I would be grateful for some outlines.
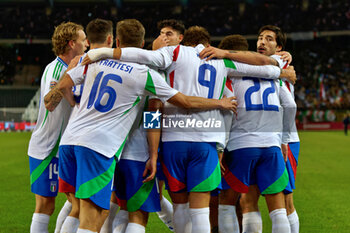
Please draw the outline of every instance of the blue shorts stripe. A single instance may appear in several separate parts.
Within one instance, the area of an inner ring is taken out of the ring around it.
[[[159,193],[157,187],[157,180],[149,181],[154,183],[153,187],[148,187],[152,190],[148,193],[148,188],[144,189],[145,185],[146,184],[148,185],[152,183],[142,183],[144,179],[143,172],[145,168],[146,162],[137,161],[124,159],[122,159],[117,163],[116,167],[114,183],[116,195],[119,200],[123,200],[121,204],[128,208],[128,211],[135,211],[139,209],[148,212],[156,212],[161,210],[160,205],[160,200]]]
[[[113,174],[111,177],[110,181],[106,183],[105,180],[103,180],[91,183],[90,181],[94,180],[106,172],[112,165],[114,161],[114,157],[108,158],[97,152],[85,147],[68,145],[63,145],[59,147],[60,159],[60,167],[59,169],[60,179],[64,181],[75,188],[75,190],[79,190],[80,186],[84,185],[87,190],[83,193],[90,193],[89,197],[83,197],[88,198],[103,209],[109,209],[110,205],[111,189],[112,188]],[[86,185],[88,182],[92,186]],[[114,173],[114,166],[113,169],[112,174]]]

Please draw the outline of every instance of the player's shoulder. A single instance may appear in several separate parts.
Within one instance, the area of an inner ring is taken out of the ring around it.
[[[124,65],[128,65],[132,67],[134,68],[132,69],[136,69],[134,70],[140,73],[147,73],[147,72],[150,68],[146,65],[138,63],[132,62],[121,62],[121,61],[119,62],[126,64]]]
[[[199,53],[205,48],[202,44],[200,44],[196,46],[195,47],[182,45],[174,46],[170,46],[172,47],[174,51],[179,50],[179,52],[182,51],[190,52],[191,53],[198,54],[198,58],[199,57]]]
[[[133,77],[147,77],[147,75],[152,69],[152,72],[157,72],[146,65],[133,62],[128,62],[116,60],[109,60],[115,62],[115,66],[114,64],[110,67],[113,67],[113,69],[118,70],[119,73],[123,73],[127,75],[131,75]]]
[[[193,48],[199,53],[206,47],[202,44],[199,44],[195,47]]]
[[[286,61],[284,61],[282,60],[280,55],[271,55],[270,57],[274,59],[278,62],[280,68],[284,68],[285,64],[286,66]]]
[[[62,73],[66,70],[68,66],[61,58],[57,57],[55,59],[46,66],[43,75],[46,77],[50,77],[54,79],[59,80],[59,77],[60,79]]]
[[[68,67],[68,64],[65,63],[60,57],[56,57],[54,60],[49,63],[46,67],[47,69],[56,70],[56,73],[59,69],[66,68]]]

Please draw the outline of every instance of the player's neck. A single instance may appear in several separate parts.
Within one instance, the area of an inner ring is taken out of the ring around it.
[[[74,58],[73,54],[69,53],[70,54],[65,54],[57,56],[60,58],[67,64],[69,64],[72,59]]]
[[[106,48],[111,48],[111,46],[110,45],[105,43],[99,44],[95,43],[91,43],[90,45],[90,49],[103,48],[108,47]]]

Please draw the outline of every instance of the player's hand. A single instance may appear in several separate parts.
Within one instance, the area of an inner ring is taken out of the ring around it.
[[[297,79],[295,69],[294,71],[294,66],[289,66],[288,68],[284,69],[281,70],[280,78],[281,76],[281,78],[285,78],[294,85]]]
[[[87,53],[83,60],[81,64],[84,65],[91,64],[92,62],[88,54]]]
[[[281,148],[282,152],[285,162],[287,162],[288,156],[288,144],[281,144]]]
[[[223,156],[223,152],[218,152],[219,162],[221,171],[221,175],[223,176],[225,172],[225,168],[222,162]]]
[[[44,98],[44,102],[45,106],[46,109],[51,112],[55,109],[62,99],[63,97],[63,93],[58,88],[54,87]]]
[[[67,69],[68,72],[70,70],[77,66],[78,63],[82,55],[77,55],[79,56],[74,57],[69,64],[68,68]]]
[[[164,34],[160,34],[153,42],[152,46],[152,50],[156,50],[169,45],[169,41],[168,37]]]
[[[226,110],[230,110],[234,112],[236,115],[237,113],[237,104],[238,106],[236,99],[236,97],[235,96],[231,97],[228,98],[224,95],[222,99],[218,101],[220,101],[221,108]]]
[[[156,174],[157,166],[157,160],[155,159],[150,158],[146,163],[144,172],[143,173],[143,177],[147,177],[142,181],[143,183],[153,180]],[[147,175],[148,173],[148,177]]]
[[[220,59],[225,58],[225,54],[229,51],[220,49],[210,46],[208,46],[201,51],[199,55],[201,59],[206,59],[206,61],[210,60],[214,58],[218,58]]]
[[[276,52],[276,55],[280,55],[282,60],[288,62],[286,63],[291,64],[292,60],[292,56],[289,52],[285,51],[279,51],[281,52]]]

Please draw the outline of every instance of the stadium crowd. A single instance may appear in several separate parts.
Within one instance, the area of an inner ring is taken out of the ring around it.
[[[294,50],[289,51],[294,55],[293,64],[295,66],[298,78],[298,85],[296,85],[296,101],[300,109],[350,109],[350,62],[346,58],[350,56],[349,51],[349,45],[345,45],[346,38],[341,39],[335,40],[331,43],[325,40],[317,39],[316,43],[310,42],[295,42]],[[14,84],[13,77],[15,73],[15,68],[16,64],[21,64],[14,55],[8,52],[14,52],[14,49],[1,49],[7,56],[1,56],[0,63],[0,85],[10,85]],[[40,81],[34,81],[34,85],[40,85]],[[30,62],[37,63],[34,58]],[[344,47],[337,47],[339,43]],[[320,87],[322,82],[323,88]],[[254,47],[249,48],[254,50]]]
[[[234,33],[246,35],[255,34],[260,25],[267,24],[271,22],[281,27],[287,32],[335,30],[346,30],[350,29],[348,22],[350,18],[350,6],[348,1],[338,1],[292,0],[287,7],[282,7],[283,2],[260,3],[262,1],[250,1],[246,3],[239,3],[233,4],[224,1],[220,6],[212,3],[201,3],[190,0],[187,6],[181,5],[166,7],[162,4],[154,6],[149,4],[144,4],[140,7],[134,4],[125,4],[119,8],[107,1],[107,5],[81,6],[72,4],[68,6],[57,4],[53,7],[39,5],[35,8],[25,6],[11,5],[0,8],[0,12],[4,20],[0,22],[0,38],[23,38],[29,40],[35,38],[49,39],[53,32],[51,25],[57,25],[63,21],[72,21],[86,25],[93,17],[100,17],[118,21],[124,18],[136,18],[141,20],[145,26],[148,37],[155,37],[158,33],[154,23],[160,19],[169,18],[181,19],[187,25],[204,25],[213,36],[222,36]],[[347,38],[343,38],[339,41],[346,48],[341,48],[333,43],[326,40],[316,40],[315,43],[294,42],[292,48],[288,47],[295,58],[293,62],[299,78],[296,88],[296,100],[299,108],[304,109],[323,108],[342,109],[350,107],[349,81],[349,61],[343,58],[349,57],[349,46],[346,42]],[[22,62],[23,56],[17,56],[12,53],[26,50],[25,46],[21,49],[0,47],[2,55],[0,59],[0,85],[11,85],[15,82],[13,78],[17,64],[30,63],[44,65],[49,59],[47,55],[44,59],[39,54]],[[39,81],[34,80],[31,85],[39,85]],[[220,17],[206,17],[206,15],[220,15]],[[324,88],[319,88],[322,82]]]
[[[317,40],[313,43],[309,42],[299,42],[305,44],[300,46],[296,46],[294,51],[292,51],[295,59],[293,63],[295,66],[298,76],[298,83],[295,94],[298,108],[303,109],[350,109],[350,69],[349,54],[350,48],[348,43],[346,43],[347,38],[328,38],[325,40]]]
[[[185,26],[196,25],[205,25],[209,32],[214,36],[222,36],[234,33],[246,35],[247,34],[255,34],[261,25],[267,24],[271,22],[283,28],[286,32],[309,31],[346,30],[350,29],[348,22],[350,19],[350,5],[348,1],[344,0],[337,1],[323,0],[293,0],[288,2],[287,7],[283,1],[249,1],[245,2],[239,1],[232,3],[232,1],[223,1],[219,4],[207,1],[190,1],[185,5],[177,5],[170,2],[154,4],[138,3],[140,4],[125,3],[118,8],[110,2],[97,5],[79,5],[72,3],[68,6],[55,3],[54,7],[46,6],[41,4],[35,7],[23,5],[11,5],[7,6],[3,4],[0,9],[0,13],[3,19],[0,23],[0,38],[50,38],[53,32],[51,25],[57,25],[63,21],[71,21],[80,23],[86,25],[92,18],[99,17],[111,19],[115,22],[125,18],[135,18],[141,20],[147,29],[146,36],[151,37],[157,35],[157,30],[153,23],[166,18],[172,18],[179,19],[185,22]],[[206,17],[215,15],[221,17]]]

